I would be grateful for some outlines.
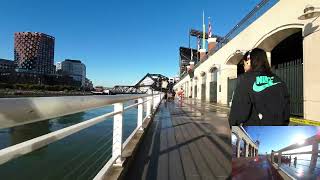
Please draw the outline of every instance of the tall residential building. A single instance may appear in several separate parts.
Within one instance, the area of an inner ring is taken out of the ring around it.
[[[43,33],[33,32],[18,32],[14,34],[14,59],[17,66],[17,70],[20,72],[29,72],[43,74],[55,74],[54,59],[54,50],[55,38],[51,36],[47,35]]]
[[[86,72],[86,66],[79,60],[74,60],[66,59],[65,61],[59,62],[57,63],[56,68],[57,72],[64,75],[68,75],[72,77],[74,80],[79,81],[80,81],[82,86],[85,86]]]

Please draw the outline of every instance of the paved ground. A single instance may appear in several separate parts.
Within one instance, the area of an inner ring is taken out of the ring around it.
[[[235,180],[246,180],[250,179],[255,180],[282,180],[282,178],[273,167],[269,162],[265,156],[258,156],[260,157],[250,158],[239,158],[232,160],[232,179]]]
[[[231,179],[231,148],[230,129],[227,119],[228,109],[189,99],[182,103],[178,102],[172,102],[162,103],[142,143],[139,147],[135,160],[126,175],[125,179],[146,179],[154,180],[158,179],[169,180],[175,180],[186,179],[195,180],[200,179],[204,180],[208,179]]]

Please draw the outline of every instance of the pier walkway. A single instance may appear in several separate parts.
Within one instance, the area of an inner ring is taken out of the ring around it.
[[[228,108],[221,107],[206,103],[190,99],[186,99],[181,102],[167,102],[163,101],[158,110],[152,123],[146,133],[146,135],[139,147],[133,161],[126,174],[124,179],[155,179],[173,180],[188,179],[192,180],[201,179],[227,179],[231,177],[231,149],[230,128],[227,120]]]
[[[257,157],[243,158],[239,158],[232,161],[232,179],[238,180],[245,179],[262,179],[279,180],[283,180],[283,179],[278,172],[271,164],[267,159],[265,156],[255,156]]]

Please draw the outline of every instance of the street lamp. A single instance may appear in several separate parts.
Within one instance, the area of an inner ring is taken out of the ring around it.
[[[307,5],[304,10],[304,14],[298,17],[299,20],[304,20],[311,19],[317,17],[317,19],[320,15],[320,7],[315,7],[311,5]]]

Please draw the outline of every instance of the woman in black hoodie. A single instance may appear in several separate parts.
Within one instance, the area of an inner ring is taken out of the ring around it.
[[[277,76],[271,72],[271,69],[265,51],[259,48],[255,48],[244,55],[242,61],[243,61],[245,73],[238,77],[237,85],[233,97],[229,119],[230,126],[236,126],[241,125],[245,126],[284,125],[288,125],[290,116],[290,107],[289,96],[286,84]]]

